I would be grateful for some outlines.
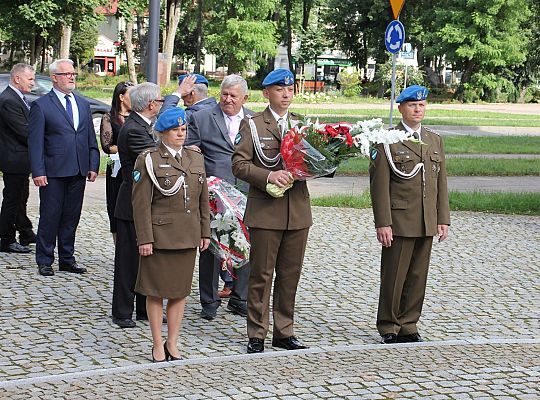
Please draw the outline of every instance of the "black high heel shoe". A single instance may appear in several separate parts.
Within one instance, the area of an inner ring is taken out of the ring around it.
[[[158,360],[154,358],[154,354],[153,352],[154,348],[152,346],[152,361],[153,363],[162,362],[166,362],[167,360],[167,351],[165,351],[166,355],[165,353],[165,358],[161,360]]]
[[[167,347],[166,341],[164,344],[164,351],[166,356],[166,360],[169,361],[174,361],[179,360],[182,358],[176,357],[174,357],[169,351]]]

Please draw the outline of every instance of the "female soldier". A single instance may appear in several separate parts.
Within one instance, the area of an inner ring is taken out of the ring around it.
[[[197,147],[182,147],[186,137],[187,128],[184,110],[180,108],[172,108],[163,113],[154,126],[162,139],[157,148],[146,150],[138,156],[133,172],[133,214],[140,256],[139,270],[135,291],[147,296],[147,312],[153,340],[152,361],[157,362],[179,359],[180,355],[177,346],[178,337],[187,297],[190,293],[197,246],[201,252],[208,247],[210,234],[208,192],[203,157]],[[166,311],[168,328],[168,337],[164,344],[161,334],[164,298],[168,299]]]

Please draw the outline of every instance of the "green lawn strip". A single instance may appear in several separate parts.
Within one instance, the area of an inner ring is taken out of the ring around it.
[[[525,175],[540,176],[540,159],[500,159],[478,158],[449,158],[446,160],[447,166],[447,173],[451,176],[521,176]],[[366,158],[354,158],[342,163],[338,168],[337,173],[341,175],[367,175],[370,161]]]
[[[503,193],[465,192],[449,192],[450,209],[454,211],[467,211],[484,212],[506,214],[533,215],[540,215],[540,194],[536,193]],[[368,190],[359,195],[335,195],[310,199],[313,206],[333,207],[364,208],[371,208],[371,202]]]
[[[448,154],[540,154],[540,136],[463,136],[443,136],[445,151]]]

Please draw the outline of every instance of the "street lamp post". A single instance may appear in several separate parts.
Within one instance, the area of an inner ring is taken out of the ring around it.
[[[159,35],[160,13],[160,0],[149,0],[149,21],[148,44],[148,50],[147,57],[148,55],[147,70],[147,81],[149,82],[158,83],[158,59]]]

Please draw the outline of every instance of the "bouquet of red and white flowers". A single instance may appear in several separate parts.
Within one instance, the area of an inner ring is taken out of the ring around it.
[[[247,201],[246,196],[232,185],[223,179],[211,176],[207,178],[209,197],[211,220],[210,224],[211,230],[211,239],[209,249],[213,254],[221,260],[221,266],[223,270],[228,270],[230,274],[234,277],[233,269],[241,267],[248,262],[249,256],[250,246],[248,229],[244,223],[243,218]]]
[[[345,122],[326,124],[322,124],[317,121],[313,123],[308,119],[290,128],[285,134],[282,140],[280,152],[285,168],[295,180],[307,180],[333,174],[341,162],[353,157],[364,156],[370,156],[370,150],[375,144],[382,143],[390,144],[405,140],[415,140],[408,132],[394,129],[384,129],[382,119],[359,121],[353,125]],[[266,188],[268,193],[275,197],[281,197],[285,191],[291,187],[292,183],[282,189],[273,184],[268,184]]]

